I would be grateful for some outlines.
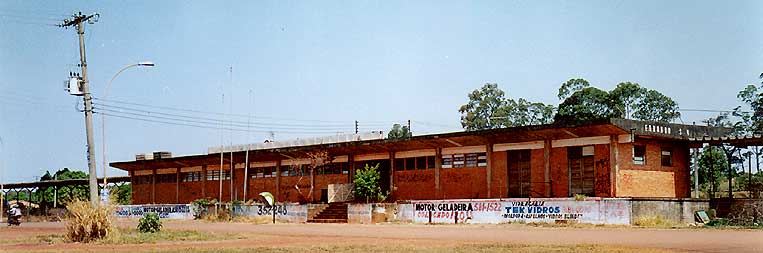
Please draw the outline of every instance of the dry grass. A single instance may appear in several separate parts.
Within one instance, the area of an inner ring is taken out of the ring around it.
[[[66,239],[73,242],[82,242],[86,243],[108,237],[114,230],[112,214],[114,210],[112,206],[108,205],[101,205],[93,208],[89,202],[77,200],[68,204],[67,207],[69,214],[65,219],[67,232]]]
[[[642,227],[663,228],[673,228],[680,227],[675,222],[665,219],[660,216],[656,216],[652,217],[639,217],[634,220],[633,224],[636,226]]]

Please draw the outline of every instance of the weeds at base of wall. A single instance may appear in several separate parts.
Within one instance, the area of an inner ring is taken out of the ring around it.
[[[654,216],[652,217],[639,217],[634,220],[633,225],[640,227],[663,228],[675,228],[680,226],[671,220],[665,219],[660,216]]]

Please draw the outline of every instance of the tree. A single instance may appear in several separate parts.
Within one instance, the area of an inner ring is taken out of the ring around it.
[[[733,110],[733,115],[740,118],[740,121],[736,128],[746,134],[751,134],[755,132],[760,132],[763,128],[763,83],[760,88],[759,88],[752,84],[748,84],[745,88],[738,93],[737,98],[744,104],[737,107]],[[747,111],[748,109],[752,111]]]
[[[634,108],[639,100],[644,97],[647,90],[639,85],[638,83],[626,82],[622,82],[617,85],[618,86],[609,93],[615,101],[615,104],[620,111],[626,119],[630,119],[633,113]]]
[[[385,200],[387,195],[383,193],[380,186],[380,181],[381,175],[378,169],[379,165],[378,163],[372,167],[365,163],[365,168],[356,170],[353,181],[354,185],[353,192],[356,196],[361,196],[366,198],[366,202],[368,203],[369,199],[375,199],[381,201]]]
[[[651,121],[668,123],[680,117],[680,112],[678,112],[678,104],[672,99],[655,90],[649,90],[644,93],[643,97],[635,106],[636,110],[633,115],[635,119],[647,121]]]
[[[461,120],[462,127],[467,130],[474,130],[498,128],[502,126],[500,122],[493,121],[489,120],[493,117],[505,116],[497,114],[506,104],[503,91],[499,89],[496,83],[486,83],[482,88],[475,90],[467,96],[470,98],[468,103],[460,107],[459,111],[462,115]]]
[[[698,164],[699,170],[699,175],[698,177],[700,188],[708,192],[715,192],[719,188],[722,176],[722,171],[726,166],[726,155],[718,147],[707,147],[703,148],[699,156]]]
[[[87,200],[89,197],[89,189],[85,186],[69,186],[67,187],[58,187],[57,190],[53,187],[38,190],[35,194],[42,202],[52,203],[54,199],[56,195],[59,203],[65,206],[66,203],[76,200]],[[77,179],[87,179],[89,175],[81,171],[73,171],[66,168],[62,169],[57,171],[53,176],[48,171],[41,177],[41,181]]]
[[[573,94],[581,90],[590,86],[590,84],[587,80],[580,78],[573,78],[562,84],[558,91],[558,98],[563,101],[567,99],[570,94]]]
[[[553,106],[537,102],[531,102],[523,98],[516,100],[504,97],[505,93],[497,87],[497,84],[488,83],[481,88],[476,90],[469,94],[469,102],[459,108],[459,112],[462,114],[461,119],[462,126],[467,130],[475,130],[532,125],[547,124],[552,122],[555,109]]]
[[[559,106],[557,113],[554,118],[554,122],[559,123],[571,123],[606,119],[611,118],[622,117],[621,112],[615,109],[617,104],[607,92],[594,87],[586,87],[574,93],[563,101]]]
[[[410,138],[412,135],[408,126],[402,126],[399,124],[393,124],[392,128],[391,129],[388,134],[388,139],[395,140],[400,140]]]

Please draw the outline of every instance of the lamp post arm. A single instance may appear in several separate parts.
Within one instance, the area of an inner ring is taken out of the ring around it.
[[[102,135],[102,149],[103,171],[103,186],[105,190],[107,183],[107,178],[106,174],[107,168],[106,152],[105,135],[105,114],[102,113],[101,116],[102,125],[101,129]],[[102,101],[106,100],[112,83],[121,73],[128,69],[133,67],[140,66],[140,64],[131,64],[124,67],[117,72],[110,80],[107,84],[104,91],[104,95],[101,99]]]

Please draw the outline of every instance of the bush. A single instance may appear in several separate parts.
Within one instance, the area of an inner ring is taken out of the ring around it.
[[[194,214],[194,218],[197,219],[201,219],[205,217],[208,213],[208,207],[217,202],[216,201],[216,200],[208,198],[204,198],[202,199],[198,199],[194,200],[191,204],[193,209],[195,210]]]
[[[587,196],[584,194],[575,194],[574,196],[574,200],[577,201],[582,201],[586,200]]]
[[[156,213],[145,213],[143,217],[139,220],[138,225],[138,230],[143,233],[152,233],[159,232],[161,229],[162,224],[158,214]]]
[[[68,204],[67,208],[69,215],[66,220],[67,239],[73,242],[89,242],[101,239],[106,237],[113,232],[114,228],[112,222],[113,207],[109,205],[100,205],[94,208],[89,202],[77,200]]]

